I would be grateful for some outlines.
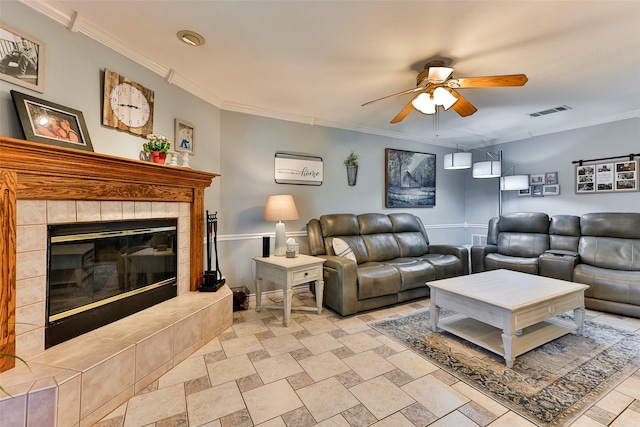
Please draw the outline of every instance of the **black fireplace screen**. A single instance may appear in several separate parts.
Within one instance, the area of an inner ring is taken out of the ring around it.
[[[177,271],[177,221],[173,219],[154,219],[137,221],[123,221],[104,223],[51,225],[49,229],[48,273],[48,326],[59,325],[58,330],[63,331],[62,335],[68,335],[70,330],[79,328],[82,334],[88,328],[82,324],[96,320],[98,324],[88,330],[118,319],[176,295]],[[74,320],[81,325],[73,325]],[[45,341],[51,345],[50,341],[47,337]]]

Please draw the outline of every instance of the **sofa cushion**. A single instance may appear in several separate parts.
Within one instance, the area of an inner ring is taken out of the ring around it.
[[[585,264],[579,264],[574,268],[573,281],[586,284],[591,287],[585,291],[585,297],[636,305],[640,305],[640,276],[637,272],[606,269]]]
[[[516,212],[514,213],[506,213],[499,217],[498,226],[500,232],[538,233],[547,234],[549,229],[549,218],[547,214],[535,212]]]
[[[424,260],[433,265],[435,270],[435,280],[437,280],[459,276],[464,274],[463,266],[461,260],[456,256],[449,254],[438,254],[435,253],[431,254],[427,254],[420,257],[420,259]]]
[[[640,239],[640,213],[589,213],[581,216],[580,220],[581,236],[613,237],[633,239]]]
[[[504,255],[516,257],[524,257],[526,258],[537,257],[549,249],[549,234],[533,233],[507,232],[501,232],[498,236],[498,252]]]
[[[560,250],[577,252],[580,235],[580,217],[571,215],[556,215],[551,218],[549,229],[550,240],[549,244],[551,250]]]
[[[386,261],[385,264],[394,266],[400,273],[402,281],[401,288],[402,291],[409,289],[424,288],[427,282],[432,281],[436,279],[436,272],[434,267],[430,263],[411,258],[397,258],[397,259]]]
[[[610,237],[584,236],[580,238],[579,249],[580,259],[582,263],[588,264],[597,267],[619,270],[634,271],[640,271],[640,239],[629,239]]]
[[[353,250],[349,244],[345,240],[338,238],[334,238],[332,241],[333,248],[335,255],[347,258],[357,263]]]
[[[358,280],[358,300],[368,299],[383,296],[397,294],[401,288],[401,277],[398,269],[391,265],[374,262],[368,262],[358,266],[357,272]]]
[[[359,235],[359,226],[357,216],[352,214],[332,214],[330,215],[324,215],[320,217],[320,222],[322,234],[325,238],[334,236]]]
[[[538,274],[538,269],[539,261],[538,257],[531,258],[521,257],[514,257],[496,253],[488,253],[485,258],[485,270],[507,269],[522,272],[533,274]]]
[[[418,257],[428,253],[428,243],[421,232],[415,232],[410,231],[406,232],[399,232],[395,233],[395,238],[400,251],[400,257]]]
[[[362,237],[368,256],[368,260],[372,262],[381,262],[400,257],[400,251],[396,239],[392,233],[382,233],[376,234],[363,235]]]

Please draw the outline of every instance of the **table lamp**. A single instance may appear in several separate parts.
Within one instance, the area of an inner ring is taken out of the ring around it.
[[[281,221],[294,220],[298,220],[299,218],[298,212],[292,195],[273,195],[268,197],[265,209],[264,218],[265,221],[278,221],[276,225],[275,241],[274,256],[285,256],[286,252],[285,231],[285,224]]]

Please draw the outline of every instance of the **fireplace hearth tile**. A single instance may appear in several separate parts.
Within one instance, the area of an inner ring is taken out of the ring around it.
[[[175,326],[171,325],[137,343],[136,348],[136,368],[135,378],[143,378],[163,365],[172,361],[174,355],[172,342],[173,343],[175,339]]]

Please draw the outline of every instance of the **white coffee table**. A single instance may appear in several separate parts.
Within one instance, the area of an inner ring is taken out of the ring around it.
[[[296,258],[287,258],[283,256],[255,257],[256,267],[256,277],[255,281],[256,291],[256,311],[260,312],[263,308],[284,310],[284,325],[288,327],[291,310],[313,310],[320,314],[322,310],[324,282],[323,277],[323,264],[326,260],[322,258],[299,254]],[[315,294],[317,307],[292,307],[292,286],[309,282],[315,282]],[[261,299],[263,279],[283,286],[283,306],[263,306]]]
[[[539,276],[507,270],[496,270],[427,283],[431,290],[431,299],[430,310],[433,330],[437,332],[438,327],[505,357],[507,367],[512,368],[515,357],[573,331],[577,330],[578,334],[582,334],[584,318],[584,292],[589,286],[581,284]],[[575,323],[565,322],[553,316],[573,310]],[[440,308],[449,309],[461,314],[439,320]]]

